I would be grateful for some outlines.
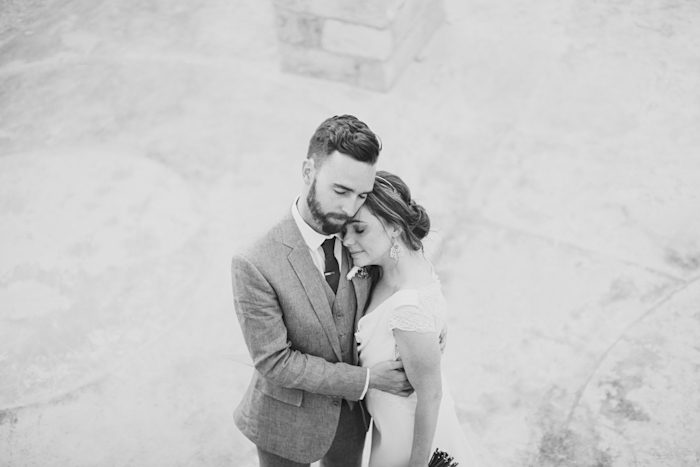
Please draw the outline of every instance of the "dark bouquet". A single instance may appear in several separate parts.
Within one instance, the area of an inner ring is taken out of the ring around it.
[[[458,463],[453,461],[455,459],[445,452],[436,449],[429,462],[428,467],[457,467]]]

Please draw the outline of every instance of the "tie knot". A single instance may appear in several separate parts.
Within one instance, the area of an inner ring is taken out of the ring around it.
[[[337,293],[338,285],[340,280],[339,275],[340,271],[338,262],[334,256],[335,236],[324,241],[322,245],[325,257],[325,270],[324,275],[329,285],[333,291],[333,293]]]

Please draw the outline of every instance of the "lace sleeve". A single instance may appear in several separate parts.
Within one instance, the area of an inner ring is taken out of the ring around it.
[[[393,310],[389,319],[389,330],[398,329],[406,331],[423,332],[436,332],[436,327],[435,318],[430,311],[424,308],[413,305],[404,305]]]

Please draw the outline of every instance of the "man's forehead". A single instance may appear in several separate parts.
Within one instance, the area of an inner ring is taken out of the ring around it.
[[[358,192],[360,194],[368,194],[372,192],[372,187],[370,186],[369,188],[363,189],[360,187],[354,187],[350,185],[341,183],[333,183],[333,186],[336,188],[348,191]]]
[[[373,187],[376,171],[375,165],[355,160],[349,156],[335,152],[328,157],[320,169],[320,173],[324,175],[328,182],[360,193],[366,193],[371,192]]]

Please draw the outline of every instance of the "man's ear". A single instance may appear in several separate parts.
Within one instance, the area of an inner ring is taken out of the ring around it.
[[[305,159],[302,165],[302,176],[303,180],[306,185],[311,185],[315,177],[316,168],[315,166],[315,162],[313,158]]]

